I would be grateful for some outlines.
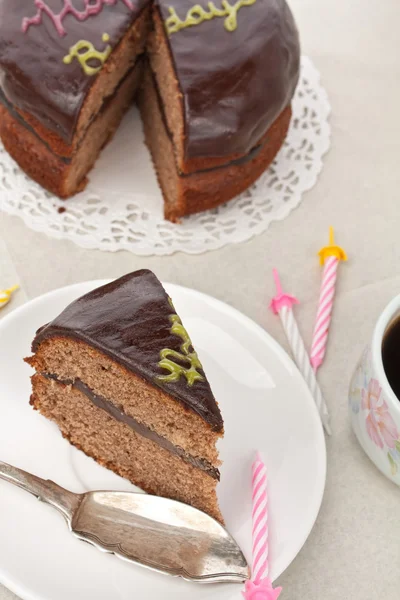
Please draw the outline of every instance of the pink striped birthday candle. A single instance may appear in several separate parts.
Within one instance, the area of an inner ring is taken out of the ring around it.
[[[319,253],[321,265],[324,265],[320,294],[310,356],[311,363],[315,373],[323,362],[325,355],[334,301],[338,265],[340,261],[348,259],[343,249],[334,244],[334,231],[331,226],[329,245],[321,249]]]
[[[245,600],[277,600],[283,588],[273,588],[271,580],[269,578],[269,529],[268,506],[267,474],[266,467],[259,453],[258,452],[256,458],[252,466],[252,551],[253,557],[252,580],[246,582],[243,594]]]
[[[252,529],[253,579],[255,583],[268,576],[269,569],[268,554],[268,506],[267,483],[267,476],[266,467],[261,458],[258,452],[252,467]]]

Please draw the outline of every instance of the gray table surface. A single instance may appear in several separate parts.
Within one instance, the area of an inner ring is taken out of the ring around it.
[[[328,355],[320,374],[320,381],[332,415],[333,437],[327,440],[328,471],[325,497],[316,525],[300,554],[279,580],[284,589],[281,599],[296,600],[379,599],[398,600],[400,585],[400,502],[400,490],[377,471],[361,451],[350,429],[347,413],[347,389],[354,365],[370,336],[376,319],[387,302],[400,291],[399,139],[400,73],[399,43],[400,3],[395,0],[291,0],[299,24],[304,52],[311,56],[320,71],[332,105],[332,147],[317,185],[306,195],[300,207],[284,221],[273,224],[268,232],[248,242],[198,256],[179,254],[169,257],[139,258],[127,252],[111,254],[81,249],[66,241],[57,241],[27,229],[19,218],[0,214],[0,283],[2,287],[19,282],[22,288],[0,317],[27,300],[57,287],[93,278],[115,277],[137,268],[148,267],[164,280],[199,289],[234,306],[262,325],[286,348],[286,344],[279,322],[266,308],[273,291],[271,268],[277,265],[288,289],[303,301],[297,312],[300,326],[306,338],[310,340],[321,274],[314,252],[325,242],[328,224],[336,227],[340,242],[348,252],[351,261],[341,270]],[[0,600],[17,598],[0,586]]]

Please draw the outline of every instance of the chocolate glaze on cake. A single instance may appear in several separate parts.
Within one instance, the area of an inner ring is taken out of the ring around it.
[[[140,270],[122,277],[83,296],[68,306],[58,317],[38,331],[32,345],[32,351],[36,352],[42,341],[54,337],[68,337],[82,341],[109,356],[124,367],[164,390],[168,394],[181,402],[184,406],[200,415],[215,431],[223,431],[223,420],[207,379],[202,368],[197,368],[201,377],[190,386],[185,376],[180,376],[178,380],[173,382],[165,382],[159,379],[167,374],[165,369],[159,367],[161,349],[167,349],[180,354],[182,346],[182,338],[171,332],[171,321],[170,316],[176,314],[170,303],[169,297],[155,275],[147,270]]]
[[[69,14],[62,20],[67,34],[60,36],[50,18],[43,13],[41,25],[31,25],[24,34],[22,27],[24,18],[34,17],[39,12],[33,1],[21,0],[0,0],[0,86],[6,99],[18,109],[36,117],[45,127],[55,132],[67,143],[71,143],[80,111],[89,90],[97,78],[89,77],[83,70],[79,62],[75,60],[68,65],[63,63],[63,58],[69,53],[69,49],[81,39],[92,43],[97,50],[104,50],[108,43],[114,49],[148,0],[131,0],[135,8],[133,11],[121,0],[114,5],[104,5],[99,13],[82,21]],[[63,3],[58,0],[46,0],[46,4],[56,13],[60,12]],[[84,10],[85,4],[83,0],[74,0],[73,5],[79,10]],[[106,32],[110,38],[107,43],[103,42],[102,36]]]
[[[300,50],[298,32],[291,12],[285,0],[257,0],[251,5],[242,7],[237,14],[237,28],[233,31],[227,31],[224,27],[224,18],[215,18],[170,34],[168,39],[176,73],[183,96],[186,136],[186,157],[215,156],[238,153],[245,154],[250,152],[284,109],[289,105],[299,78]],[[208,0],[157,0],[156,3],[164,21],[169,17],[169,7],[173,6],[181,19],[185,19],[186,14],[195,4],[207,9]],[[220,8],[220,1],[216,0],[215,5]]]
[[[185,128],[185,150],[187,158],[204,156],[221,157],[237,153],[245,155],[253,149],[278,116],[290,103],[299,75],[299,43],[297,29],[285,0],[257,0],[250,6],[244,6],[237,12],[237,28],[230,32],[224,29],[224,18],[212,19],[169,35],[169,44],[177,77],[183,96]],[[66,66],[63,59],[78,40],[88,40],[99,50],[104,50],[103,34],[108,33],[110,45],[113,49],[149,0],[133,0],[134,12],[121,0],[110,6],[105,5],[98,14],[81,21],[69,14],[63,19],[67,34],[61,37],[47,15],[43,14],[41,25],[31,25],[25,34],[22,30],[23,18],[34,16],[38,10],[33,2],[25,0],[0,0],[0,87],[6,99],[18,109],[33,116],[47,128],[55,132],[67,143],[71,143],[77,121],[87,93],[96,78],[87,76],[77,60]],[[172,6],[183,19],[196,2],[192,0],[158,0],[157,8],[165,20],[168,15],[168,8]],[[48,6],[58,13],[62,6],[61,0],[45,0]],[[79,11],[85,7],[83,0],[74,0],[74,5]],[[207,0],[199,0],[200,5],[207,9]]]

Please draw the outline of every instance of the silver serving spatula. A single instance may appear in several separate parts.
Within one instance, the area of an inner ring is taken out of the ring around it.
[[[111,553],[123,559],[169,575],[180,576],[186,580],[206,583],[227,582],[242,582],[249,578],[249,570],[245,557],[235,541],[222,525],[209,516],[190,506],[176,501],[140,493],[112,491],[98,491],[76,494],[66,490],[51,481],[43,479],[0,461],[0,478],[12,483],[33,494],[40,500],[53,506],[64,516],[71,532],[79,539],[88,542],[103,551]]]

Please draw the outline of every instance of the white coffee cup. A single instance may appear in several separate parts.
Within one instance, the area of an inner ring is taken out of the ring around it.
[[[394,393],[386,377],[382,357],[382,345],[385,334],[393,322],[400,317],[400,295],[389,303],[380,316],[375,327],[370,345],[366,348],[356,369],[350,385],[349,398],[349,408],[353,429],[362,447],[381,472],[400,486],[400,401]]]

